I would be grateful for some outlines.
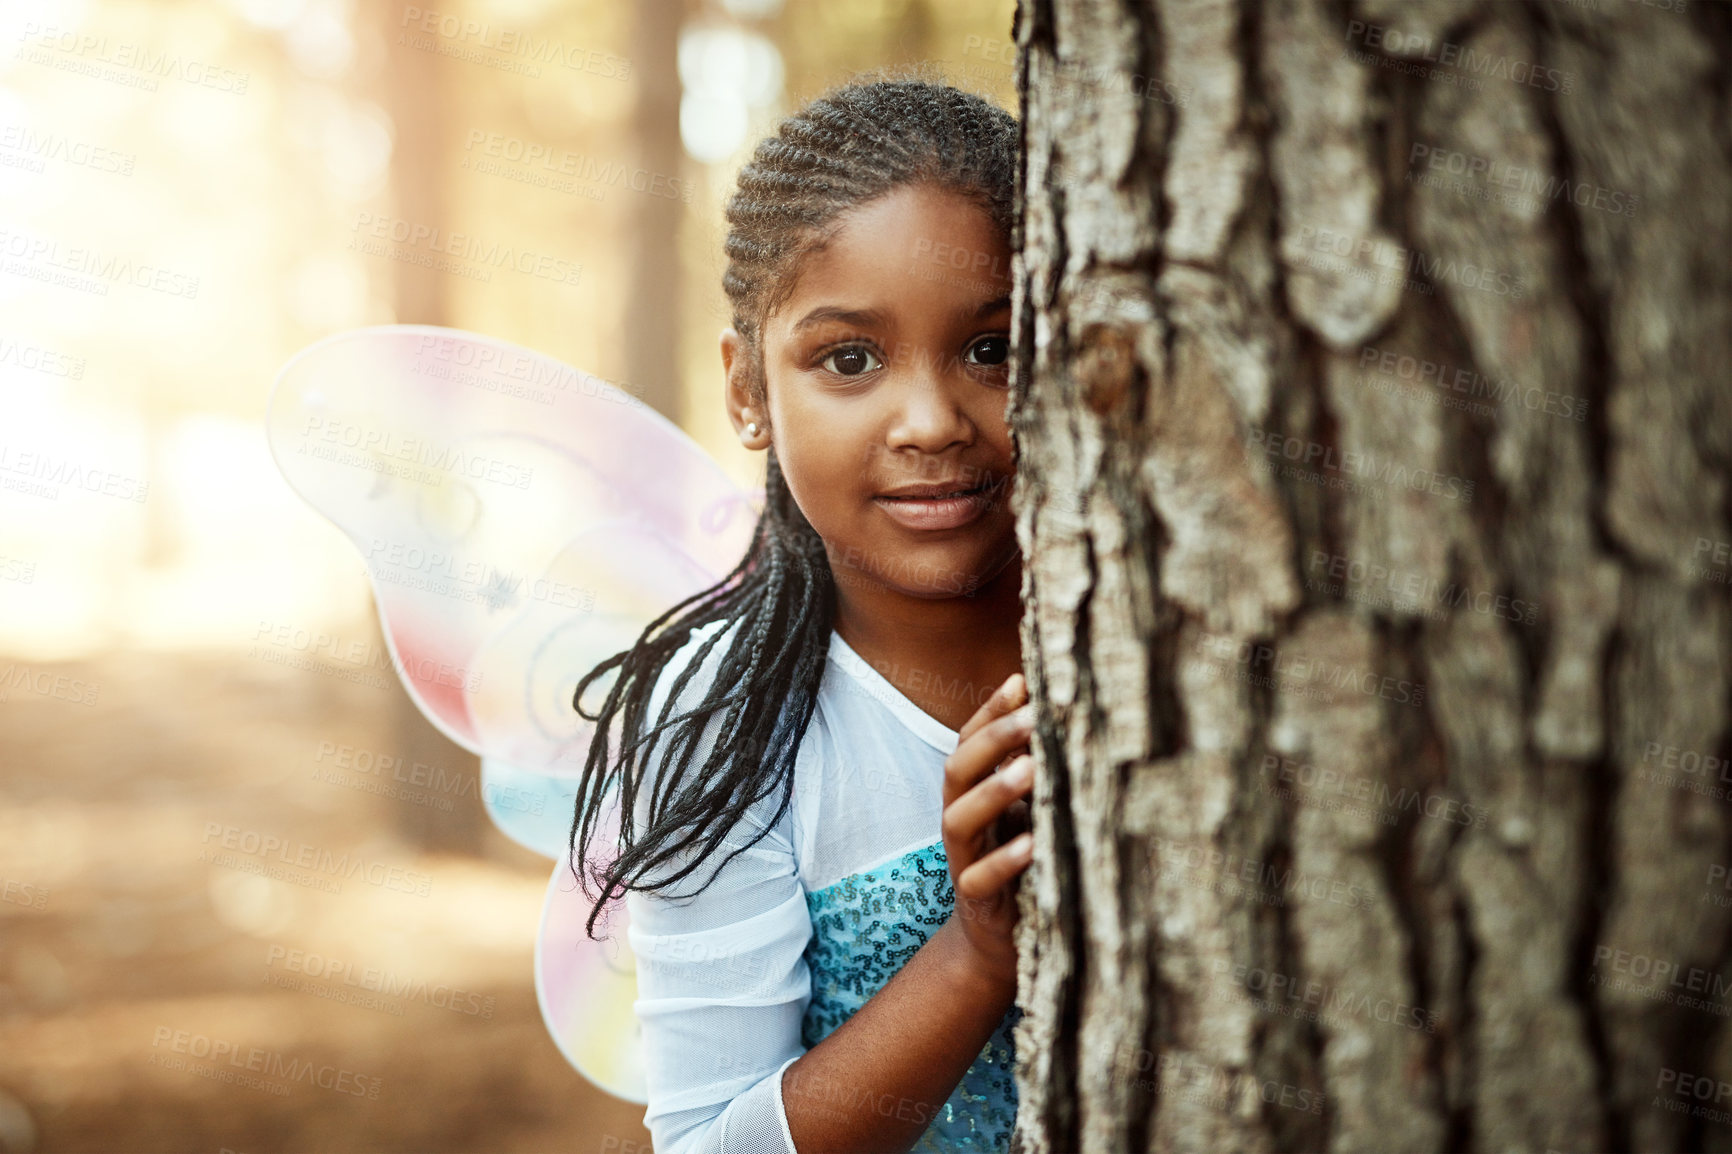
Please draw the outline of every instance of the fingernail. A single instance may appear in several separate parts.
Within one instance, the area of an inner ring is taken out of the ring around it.
[[[1026,727],[1032,727],[1035,720],[1036,712],[1034,704],[1030,702],[1018,708],[1013,714],[1018,723]]]
[[[1008,784],[1016,788],[1020,788],[1026,785],[1032,780],[1033,768],[1032,757],[1026,753],[1015,758],[1003,771],[1003,775]]]
[[[1016,858],[1026,858],[1032,856],[1033,844],[1032,833],[1025,833],[1018,835],[1010,844],[1010,851]]]

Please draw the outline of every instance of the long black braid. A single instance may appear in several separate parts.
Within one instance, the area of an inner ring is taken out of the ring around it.
[[[766,503],[746,556],[723,580],[672,607],[647,626],[633,646],[598,665],[578,683],[573,708],[598,726],[578,789],[570,846],[601,889],[586,925],[593,938],[596,919],[617,892],[664,890],[708,860],[746,811],[779,789],[782,797],[774,818],[748,845],[763,838],[791,805],[794,758],[816,704],[834,615],[836,589],[822,541],[792,498],[773,447],[767,452]],[[747,361],[748,393],[759,412],[767,411],[761,326],[790,293],[799,256],[834,228],[843,213],[907,184],[925,183],[970,196],[1011,236],[1018,127],[1012,115],[977,96],[926,80],[889,79],[849,83],[809,103],[758,144],[726,206],[728,264],[723,280]],[[653,690],[664,668],[697,629],[717,621],[738,622],[705,639],[673,684],[653,726],[646,717]],[[617,776],[621,820],[619,857],[603,867],[592,863],[588,852]],[[699,707],[669,718],[683,690],[720,639],[735,635]],[[642,836],[632,828],[638,793],[660,737],[668,736],[667,769],[652,794]],[[617,667],[620,672],[598,714],[583,710],[585,688]],[[708,721],[721,710],[720,736],[702,766],[688,766]],[[610,727],[621,722],[618,764],[609,761]],[[687,863],[664,878],[644,879],[679,857]]]

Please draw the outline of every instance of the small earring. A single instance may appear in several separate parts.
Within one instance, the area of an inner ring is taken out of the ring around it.
[[[759,427],[755,422],[747,423],[746,429],[747,435],[754,438],[758,435]]]

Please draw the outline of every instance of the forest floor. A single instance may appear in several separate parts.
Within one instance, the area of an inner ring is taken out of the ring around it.
[[[246,657],[206,658],[134,652],[63,666],[0,660],[0,1150],[2,1152],[344,1153],[349,1151],[649,1153],[641,1106],[601,1093],[566,1063],[543,1025],[533,991],[532,945],[551,862],[509,842],[484,819],[474,789],[452,785],[474,762],[432,733],[405,739],[400,686],[359,684]],[[387,797],[327,779],[336,762],[380,761],[370,780],[412,777],[386,760],[431,738],[452,777],[443,787]],[[291,880],[265,875],[263,865],[287,863]],[[400,996],[374,991],[386,973]]]

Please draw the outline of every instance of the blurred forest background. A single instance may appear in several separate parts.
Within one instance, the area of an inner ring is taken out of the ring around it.
[[[381,642],[360,557],[347,540],[288,491],[266,451],[262,419],[275,371],[309,342],[355,326],[399,322],[458,326],[540,350],[620,384],[678,421],[744,483],[760,484],[720,405],[722,207],[736,169],[781,114],[862,70],[914,65],[1014,109],[1010,0],[455,0],[417,5],[369,0],[11,0],[0,8],[0,1151],[647,1151],[641,1108],[593,1089],[561,1058],[539,1017],[532,986],[532,942],[550,863],[499,836],[479,806],[474,759],[433,732],[404,697]],[[248,834],[380,863],[426,882],[413,892],[351,879],[330,893],[238,870],[212,852]],[[163,1059],[199,1036],[211,1045],[339,1066],[344,1084],[273,1089],[207,1079]],[[339,1001],[369,969],[466,992],[449,1006],[424,998]],[[465,258],[471,246],[510,246],[554,258],[563,280]]]

